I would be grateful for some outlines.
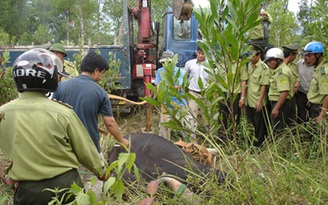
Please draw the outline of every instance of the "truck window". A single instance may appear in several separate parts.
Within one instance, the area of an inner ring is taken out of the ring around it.
[[[174,18],[173,19],[173,36],[174,40],[180,41],[189,40],[191,39],[191,20],[183,20],[185,21],[178,20]]]

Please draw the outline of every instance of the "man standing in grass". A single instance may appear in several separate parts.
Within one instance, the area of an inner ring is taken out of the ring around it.
[[[255,146],[260,146],[265,140],[267,133],[267,128],[270,124],[268,119],[267,104],[268,103],[267,96],[267,91],[269,83],[270,70],[266,64],[261,60],[262,51],[261,47],[257,45],[253,45],[249,53],[253,56],[250,59],[250,63],[247,65],[248,79],[247,83],[248,85],[246,98],[247,102],[247,117],[254,127],[255,135],[256,139],[253,144]]]
[[[300,84],[296,93],[295,94],[297,109],[297,123],[301,123],[308,122],[309,120],[310,113],[310,109],[307,96],[314,71],[314,69],[315,57],[312,58],[308,56],[306,58],[303,54],[303,59],[299,60],[296,64],[299,76],[300,82]]]
[[[315,66],[315,70],[312,78],[308,94],[307,95],[310,105],[310,118],[316,119],[317,124],[325,118],[328,107],[328,64],[325,60],[323,56],[324,48],[321,42],[310,42],[305,46],[304,51],[304,57],[307,62],[309,59],[313,59],[313,65]]]
[[[173,72],[170,69],[172,59],[174,57],[174,53],[170,51],[164,51],[162,57],[159,61],[163,66],[163,67],[159,68],[156,73],[155,84],[158,88],[162,82],[167,87],[174,86],[168,82],[167,78],[173,77],[171,78],[177,77],[177,82],[175,82],[173,91],[168,88],[169,92],[174,92],[174,94],[177,94],[175,91],[177,90],[179,95],[183,95],[183,90],[182,86],[183,82],[183,79],[186,74],[185,70],[181,69],[174,65]],[[166,105],[172,109],[178,108],[177,116],[174,117],[181,118],[181,123],[187,127],[189,131],[194,132],[194,128],[192,116],[189,114],[187,102],[185,99],[170,95],[170,105]],[[172,117],[165,108],[163,104],[161,110],[159,131],[159,135],[169,140],[170,140],[170,129],[163,127],[162,122],[169,122],[172,118]],[[188,136],[186,132],[182,131],[181,133],[185,141],[190,141],[191,139],[195,139],[195,135],[196,134],[192,133]],[[164,65],[167,60],[167,67],[164,69]]]
[[[67,53],[63,45],[59,43],[55,43],[48,49],[51,51],[59,57],[63,64],[64,68],[64,70],[70,74],[69,76],[63,76],[63,80],[67,80],[67,79],[75,77],[79,75],[79,73],[78,71],[72,62],[70,62],[64,59],[67,55]]]
[[[293,44],[287,45],[282,46],[284,54],[284,63],[290,68],[293,75],[293,79],[292,77],[294,87],[293,88],[293,93],[294,95],[297,91],[300,84],[299,76],[298,73],[296,65],[294,62],[295,59],[298,54],[299,44],[297,43]],[[291,107],[292,119],[293,123],[296,123],[296,98],[293,96],[291,100]]]
[[[18,98],[0,107],[0,113],[3,117],[0,123],[0,147],[5,157],[12,161],[12,166],[9,167],[6,183],[16,184],[16,189],[14,197],[14,205],[37,205],[46,204],[56,197],[63,200],[62,202],[66,204],[74,200],[74,195],[68,195],[67,193],[72,184],[83,185],[77,169],[81,163],[89,169],[100,180],[107,180],[106,173],[106,164],[99,157],[97,150],[89,136],[87,131],[76,114],[71,107],[60,103],[49,100],[45,95],[48,92],[54,92],[58,84],[57,71],[62,71],[62,63],[54,54],[47,50],[43,49],[32,49],[19,56],[14,63],[12,74],[17,89],[20,94]],[[46,189],[61,190],[58,195]]]
[[[270,48],[266,54],[265,60],[270,69],[274,72],[273,73],[270,78],[270,85],[269,83],[270,88],[268,94],[271,106],[271,116],[272,124],[274,129],[279,131],[285,128],[291,124],[291,119],[292,117],[290,101],[293,95],[293,88],[294,86],[292,78],[294,77],[290,69],[284,62],[284,55],[282,50],[278,48]]]
[[[82,74],[76,77],[60,83],[56,92],[54,93],[53,98],[71,105],[88,131],[91,138],[98,151],[100,156],[103,157],[100,144],[100,137],[98,129],[98,117],[100,114],[108,131],[113,135],[116,140],[127,147],[129,146],[129,143],[122,135],[114,117],[113,116],[111,104],[107,92],[96,83],[101,79],[103,75],[109,68],[107,60],[102,56],[91,51],[83,58],[80,68]],[[102,192],[102,182],[99,181],[92,187],[99,199]],[[90,187],[90,183],[93,176],[92,174],[84,174],[83,177],[86,187]],[[80,136],[83,137],[90,137],[88,136]],[[82,170],[85,167],[81,167]]]
[[[202,99],[201,92],[203,92],[202,88],[203,89],[206,88],[209,78],[209,76],[206,70],[207,70],[206,66],[204,64],[206,61],[205,55],[203,51],[199,46],[196,53],[197,57],[198,58],[190,60],[186,62],[184,69],[185,70],[190,83],[188,88],[188,92],[196,98],[201,99]],[[188,104],[191,113],[194,119],[195,123],[194,124],[196,128],[197,126],[197,118],[201,118],[201,114],[200,107],[197,103],[197,102],[192,99],[189,99]],[[200,88],[198,83],[199,79],[201,80],[204,87]]]

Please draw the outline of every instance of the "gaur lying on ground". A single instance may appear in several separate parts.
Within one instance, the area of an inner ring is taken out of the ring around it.
[[[142,179],[148,182],[155,179],[159,179],[164,172],[168,176],[176,176],[183,184],[187,179],[188,175],[200,178],[200,176],[205,178],[213,169],[212,167],[203,165],[194,160],[194,159],[179,147],[170,141],[167,140],[156,134],[136,133],[132,133],[124,136],[124,138],[131,140],[131,152],[136,154],[135,164],[138,168]],[[109,152],[109,164],[118,159],[119,152],[127,152],[119,147],[116,147]],[[218,180],[218,184],[222,184],[225,180],[226,173],[222,171],[216,171]],[[124,180],[129,181],[135,181],[136,179],[132,172],[128,174],[127,170],[124,176]]]

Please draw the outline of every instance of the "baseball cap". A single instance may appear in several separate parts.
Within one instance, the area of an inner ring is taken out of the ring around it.
[[[301,46],[297,43],[293,43],[295,44],[286,45],[282,46],[283,49],[287,49],[293,51],[297,51],[300,47]]]
[[[62,71],[58,71],[58,73],[65,77],[69,77],[70,75],[70,74],[66,72],[65,68],[64,69],[64,66]]]
[[[160,63],[164,63],[168,58],[170,62],[171,61],[174,55],[175,54],[171,51],[164,51],[160,60],[159,61]]]

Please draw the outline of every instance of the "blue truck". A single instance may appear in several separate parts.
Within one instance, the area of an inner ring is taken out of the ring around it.
[[[153,83],[154,81],[156,70],[159,67],[157,63],[162,52],[168,50],[178,54],[178,66],[183,67],[187,61],[196,57],[195,53],[197,48],[198,34],[198,23],[192,11],[192,5],[191,1],[181,0],[175,0],[171,7],[167,8],[162,18],[162,28],[159,27],[159,23],[155,23],[151,22],[150,6],[151,0],[139,0],[139,7],[135,8],[129,8],[127,0],[123,4],[123,20],[124,38],[123,45],[107,45],[87,46],[79,47],[65,46],[67,54],[67,59],[74,60],[74,54],[78,53],[81,48],[85,53],[91,50],[99,50],[103,56],[109,59],[110,52],[114,59],[120,59],[121,62],[119,70],[119,75],[115,84],[120,86],[114,94],[135,100],[143,96],[150,96],[150,91],[145,87],[145,83]],[[11,47],[0,47],[0,56],[5,51],[10,51],[10,62],[5,66],[11,66],[17,57],[25,51],[34,47],[41,47],[39,46],[13,46]],[[159,49],[159,30],[162,29],[161,46]],[[137,21],[138,34],[134,34],[133,26],[134,28]],[[188,11],[188,14],[181,13],[183,9]],[[41,45],[44,47],[51,45]],[[137,42],[133,41],[137,38]]]

